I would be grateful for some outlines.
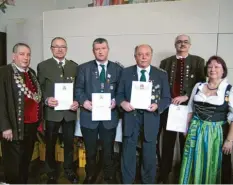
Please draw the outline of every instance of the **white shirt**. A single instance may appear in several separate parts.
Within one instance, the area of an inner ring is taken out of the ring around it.
[[[178,59],[182,59],[185,58],[184,59],[188,57],[188,55],[184,57],[180,56],[176,55],[177,60]]]
[[[22,68],[21,68],[14,63],[13,63],[17,69],[21,72],[28,72],[29,68],[26,69],[26,70]]]
[[[56,60],[58,64],[61,62],[62,62],[62,66],[64,67],[66,59],[65,58],[61,61],[58,59],[54,57],[53,56],[54,60]]]
[[[102,70],[102,67],[99,65],[104,65],[105,67],[105,74],[106,76],[107,68],[108,61],[102,62],[100,62],[96,60],[97,66],[98,64],[98,68],[99,76]]]
[[[224,103],[225,97],[225,93],[228,83],[227,84],[227,79],[224,79],[220,84],[217,91],[217,95],[215,96],[206,96],[203,92],[203,88],[207,83],[208,82],[202,83],[197,83],[193,89],[192,92],[188,105],[189,113],[193,112],[194,108],[193,101],[209,103],[215,105],[221,105]],[[228,117],[227,115],[228,120],[232,122],[233,120],[233,88],[231,88],[229,95],[229,103],[228,101],[229,108]],[[198,93],[196,95],[197,89],[199,89]]]
[[[148,67],[144,69],[139,67],[138,65],[137,67],[138,81],[140,81],[141,75],[142,75],[141,70],[146,70],[145,74],[146,78],[146,82],[150,81],[149,80],[149,76],[151,67],[150,64]]]

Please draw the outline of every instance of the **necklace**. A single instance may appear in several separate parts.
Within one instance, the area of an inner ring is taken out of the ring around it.
[[[29,98],[34,100],[38,103],[40,102],[42,97],[42,93],[40,87],[40,86],[34,74],[29,71],[29,72],[31,75],[33,81],[35,82],[36,86],[38,92],[36,93],[34,93],[30,90],[29,90],[20,74],[18,72],[14,64],[12,62],[12,67],[14,72],[14,76],[15,84],[16,82],[18,89],[19,87],[19,91],[23,92],[25,96],[27,96]]]
[[[208,89],[214,91],[212,90],[217,90],[218,88],[219,87],[214,88],[210,88],[208,84],[207,83],[207,87]]]

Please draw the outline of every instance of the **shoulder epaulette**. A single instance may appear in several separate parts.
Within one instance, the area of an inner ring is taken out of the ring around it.
[[[117,64],[122,68],[124,68],[124,67],[120,62],[116,61],[114,62]]]

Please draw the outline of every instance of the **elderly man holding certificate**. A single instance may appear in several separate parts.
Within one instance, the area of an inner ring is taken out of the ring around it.
[[[96,164],[97,146],[98,134],[99,136],[103,149],[104,167],[104,181],[107,183],[115,183],[115,173],[113,157],[114,151],[113,145],[116,133],[116,129],[119,119],[115,101],[116,91],[121,73],[122,67],[116,63],[109,61],[108,56],[109,48],[107,40],[103,38],[97,38],[93,43],[93,53],[96,59],[88,62],[87,62],[79,66],[78,70],[78,74],[75,91],[76,91],[76,99],[80,105],[80,123],[86,151],[86,177],[83,183],[88,184],[95,183],[96,173]]]
[[[160,115],[169,105],[171,101],[167,73],[162,70],[151,65],[153,50],[149,45],[140,45],[135,48],[135,58],[137,65],[132,66],[124,69],[121,78],[117,92],[116,101],[119,106],[123,108],[124,112],[123,148],[122,165],[121,163],[123,183],[126,184],[131,184],[134,182],[136,171],[136,148],[138,141],[138,136],[141,135],[142,149],[142,163],[141,167],[142,183],[147,183],[151,184],[155,183],[156,169],[156,142],[160,121]]]
[[[60,127],[62,126],[62,132],[64,140],[64,167],[65,177],[72,183],[78,183],[78,178],[76,174],[73,170],[73,143],[75,127],[75,123],[77,116],[78,102],[73,100],[74,95],[73,90],[73,85],[75,81],[76,77],[77,67],[79,65],[72,61],[66,59],[67,47],[67,43],[65,39],[61,37],[54,37],[51,42],[51,50],[53,57],[39,63],[37,69],[37,73],[39,82],[41,86],[44,102],[44,116],[46,132],[45,131],[46,141],[46,163],[48,167],[49,172],[47,173],[48,177],[48,184],[57,184],[57,168],[55,158],[55,147]]]

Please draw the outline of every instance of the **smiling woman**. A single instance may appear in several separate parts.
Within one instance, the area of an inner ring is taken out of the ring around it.
[[[227,71],[227,67],[225,62],[220,56],[213,56],[206,62],[205,73],[209,79],[208,82],[202,83],[197,83],[192,92],[192,94],[188,104],[189,112],[188,124],[189,126],[188,132],[184,149],[182,165],[181,169],[180,182],[182,184],[190,184],[194,183],[197,184],[201,183],[205,184],[226,183],[231,183],[231,156],[233,141],[233,98],[232,100],[233,95],[232,86],[226,81]]]

